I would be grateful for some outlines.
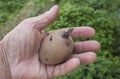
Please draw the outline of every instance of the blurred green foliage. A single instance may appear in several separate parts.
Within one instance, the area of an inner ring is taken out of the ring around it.
[[[56,78],[54,79],[120,79],[120,0],[77,0],[56,0],[57,1],[59,2],[60,10],[60,12],[57,21],[54,23],[49,27],[46,30],[60,29],[61,28],[81,26],[89,26],[93,27],[96,31],[96,33],[95,37],[88,39],[99,41],[101,44],[101,50],[100,50],[97,52],[98,58],[96,62],[92,64],[84,66],[81,66],[78,68],[73,72],[64,76]],[[28,1],[26,0],[0,0],[0,24],[5,23],[7,23],[7,19],[9,22],[9,16],[12,15],[13,12],[19,12],[19,9],[22,9],[23,5]],[[33,16],[46,11],[55,3],[55,0],[36,0],[32,0],[36,7],[38,9]],[[80,40],[82,40],[80,39],[77,39],[77,41]],[[83,40],[88,40],[86,39],[82,39]],[[1,29],[1,25],[0,27]]]
[[[10,15],[11,14],[17,11],[19,12],[19,9],[23,7],[23,4],[28,0],[0,0],[0,24],[6,22],[8,19]]]

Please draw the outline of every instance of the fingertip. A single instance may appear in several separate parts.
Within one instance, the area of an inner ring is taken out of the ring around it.
[[[59,6],[57,4],[55,5],[50,9],[55,9],[53,8],[59,9]]]
[[[74,50],[79,53],[87,52],[91,51],[94,52],[98,51],[101,47],[100,43],[98,41],[94,40],[89,40],[89,41],[75,42],[74,45]]]
[[[70,59],[64,63],[60,65],[56,66],[55,70],[53,75],[55,76],[53,77],[56,77],[64,75],[69,73],[75,70],[80,64],[80,60],[77,58],[72,58]]]
[[[94,28],[90,27],[89,26],[90,36],[88,37],[92,37],[95,36],[96,32]]]
[[[96,61],[97,57],[96,53],[92,52],[91,51],[88,57],[88,63],[90,64]]]
[[[72,68],[73,68],[73,70],[80,65],[80,60],[77,58],[73,58],[69,60],[66,62],[66,65]]]
[[[82,29],[86,30],[86,32],[84,36],[86,37],[84,38],[93,37],[96,33],[96,32],[94,28],[87,26],[83,26],[80,28],[84,28]]]
[[[52,13],[54,12],[54,13],[58,14],[59,12],[59,6],[58,5],[54,5],[50,10],[45,13],[45,14],[53,12]]]
[[[96,61],[97,57],[96,53],[94,52],[85,52],[87,53],[77,54],[73,55],[72,58],[77,58],[81,61],[81,65],[85,65],[90,64]]]
[[[95,35],[96,33],[95,29],[89,26],[81,26],[81,28],[86,30],[87,32],[88,30],[89,37],[91,37]]]
[[[94,36],[96,32],[94,31],[96,30],[91,27],[87,26],[82,26],[80,27],[75,27],[72,33],[72,37],[75,38],[86,38],[93,37]]]
[[[43,14],[38,16],[33,19],[35,21],[32,23],[34,28],[40,31],[44,29],[54,22],[56,20],[59,13],[59,6],[58,5],[54,5],[52,8]]]
[[[94,51],[98,51],[101,47],[100,43],[99,42],[95,40],[91,40],[92,43],[93,41],[94,45],[93,44],[94,48],[93,46]]]

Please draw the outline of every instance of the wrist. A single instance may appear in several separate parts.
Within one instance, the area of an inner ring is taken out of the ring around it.
[[[4,46],[3,42],[0,41],[0,79],[12,79],[10,69],[9,63],[7,57],[7,53]]]

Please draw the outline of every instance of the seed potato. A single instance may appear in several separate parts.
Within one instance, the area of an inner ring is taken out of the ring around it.
[[[39,54],[40,60],[41,61],[45,64],[50,65],[54,65],[64,62],[71,54],[73,50],[73,40],[71,36],[70,35],[69,31],[59,30],[54,30],[56,31],[48,32],[47,31],[45,38],[44,38],[42,43],[41,46]]]

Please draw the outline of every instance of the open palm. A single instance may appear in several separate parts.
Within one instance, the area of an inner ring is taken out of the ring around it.
[[[7,51],[8,60],[10,65],[11,73],[13,79],[48,79],[63,75],[64,75],[72,71],[78,67],[80,65],[89,64],[95,61],[96,59],[96,55],[94,52],[98,50],[100,48],[100,44],[96,41],[90,40],[91,41],[75,42],[74,45],[74,50],[81,53],[82,54],[77,54],[71,55],[67,61],[61,64],[52,66],[48,66],[44,64],[39,60],[38,53],[40,49],[40,45],[45,34],[43,30],[45,28],[55,21],[57,17],[59,11],[57,10],[59,9],[57,5],[55,5],[47,12],[43,14],[36,17],[26,19],[21,22],[18,26],[5,36],[3,40],[2,41]],[[94,29],[93,29],[89,27],[77,27],[73,30],[72,35],[72,37],[75,38],[85,38],[92,37],[95,33]]]

